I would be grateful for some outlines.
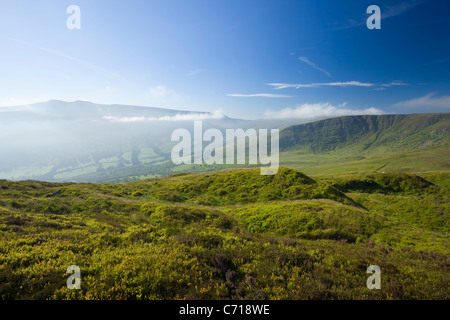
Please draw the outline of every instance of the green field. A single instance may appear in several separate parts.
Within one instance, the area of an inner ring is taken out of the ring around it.
[[[89,184],[0,181],[0,299],[448,299],[450,280],[449,216],[450,212],[450,173],[428,173],[421,176],[403,173],[368,173],[310,176],[291,169],[281,168],[275,176],[261,176],[258,169],[244,169],[195,174],[181,173],[161,178],[121,184]],[[66,289],[66,268],[75,264],[81,268],[81,290]],[[381,267],[381,290],[370,290],[366,287],[367,269],[371,264]]]
[[[281,153],[280,158],[280,162],[282,166],[293,168],[311,175],[352,173],[369,172],[443,172],[450,171],[450,147],[429,147],[411,151],[397,152],[393,152],[370,154],[352,153],[347,150],[332,151],[324,153],[314,154],[306,154],[299,151],[289,151]]]

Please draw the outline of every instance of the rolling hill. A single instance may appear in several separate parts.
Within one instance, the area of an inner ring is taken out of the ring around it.
[[[280,151],[300,150],[311,153],[316,153],[346,149],[354,151],[367,153],[385,151],[408,151],[431,146],[441,146],[450,144],[450,113],[438,113],[440,114],[373,115],[349,116],[329,119],[290,127],[283,130],[280,135]]]
[[[448,235],[450,230],[449,217],[449,174],[418,175],[394,173],[313,178],[295,170],[281,168],[275,176],[261,176],[258,169],[227,170],[211,173],[181,174],[120,184],[56,183],[33,181],[0,181],[0,299],[166,299],[416,299],[447,299],[450,285]],[[367,267],[374,264],[381,268],[382,290],[370,290],[366,287]],[[76,264],[81,270],[81,290],[68,290],[66,268]]]
[[[309,174],[331,174],[344,173],[397,171],[408,172],[450,171],[450,113],[440,113],[438,114],[423,114],[364,116],[352,116],[329,119],[311,123],[293,126],[284,129],[280,134],[281,165],[297,169]]]

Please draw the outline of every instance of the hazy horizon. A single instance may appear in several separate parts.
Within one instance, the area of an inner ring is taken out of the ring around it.
[[[4,106],[0,106],[0,112],[7,110],[9,108],[25,107],[35,105],[43,104],[51,102],[72,103],[79,103],[77,102],[87,103],[95,105],[122,107],[133,107],[166,110],[187,113],[199,113],[216,114],[220,113],[224,117],[229,117],[228,115],[222,112],[222,110],[211,111],[201,110],[192,110],[177,108],[164,107],[148,105],[137,105],[122,103],[99,103],[94,101],[84,100],[65,100],[52,99],[44,101],[39,101],[27,104],[19,104]],[[304,121],[311,122],[327,119],[345,116],[360,115],[378,115],[401,114],[417,114],[440,113],[449,113],[450,111],[442,110],[444,111],[429,112],[425,111],[421,112],[414,111],[406,112],[392,112],[370,113],[359,111],[353,114],[342,113],[342,115],[336,114],[332,114],[328,116],[323,114],[317,116],[294,119],[288,117],[284,118],[279,118],[279,120],[290,120],[290,122],[295,122],[304,123]],[[251,121],[252,120],[270,120],[270,117],[262,117],[258,118],[253,118],[249,119],[241,118],[232,118],[234,119]]]
[[[0,53],[1,81],[0,106],[19,105],[51,100],[73,101],[86,100],[101,104],[124,104],[207,112],[221,111],[230,117],[242,119],[260,119],[305,118],[359,114],[443,112],[450,110],[450,81],[447,74],[450,69],[450,44],[446,41],[448,20],[445,3],[435,0],[393,1],[377,1],[381,11],[381,30],[370,30],[366,27],[367,7],[373,3],[365,0],[358,3],[318,1],[311,5],[306,1],[233,1],[225,3],[218,1],[130,1],[126,3],[102,1],[77,1],[80,11],[80,29],[68,29],[66,24],[69,1],[38,0],[31,5],[24,1],[7,2],[0,12],[1,41],[3,49]]]

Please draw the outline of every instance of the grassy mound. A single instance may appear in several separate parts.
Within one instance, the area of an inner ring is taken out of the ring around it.
[[[135,185],[141,187],[137,195],[169,202],[185,202],[202,205],[218,205],[241,204],[279,200],[312,199],[331,199],[343,203],[352,204],[352,201],[341,192],[329,184],[319,184],[311,178],[293,169],[280,168],[277,174],[272,176],[262,176],[259,169],[228,170],[205,174],[178,174],[161,179],[139,182]]]
[[[383,224],[383,219],[382,217],[354,207],[344,205],[331,201],[299,201],[301,202],[280,203],[276,203],[263,206],[259,205],[250,205],[229,210],[229,212],[238,217],[248,230],[252,232],[261,233],[296,238],[346,240],[350,242],[354,242],[358,239],[367,238],[378,230]]]
[[[441,184],[439,188],[417,176],[401,174],[310,178],[294,170],[281,168],[276,176],[261,176],[258,170],[231,170],[207,174],[179,174],[164,178],[123,184],[56,184],[32,181],[16,182],[0,181],[0,299],[447,299],[450,286],[448,236],[450,228],[450,201],[447,187],[448,175],[435,173],[426,179]],[[367,266],[377,264],[382,270],[382,290],[367,290]],[[71,265],[79,265],[82,276],[82,290],[68,290],[66,268]],[[372,185],[364,185],[366,180],[372,181]]]
[[[405,173],[375,173],[354,177],[356,176],[334,178],[326,181],[339,190],[343,192],[355,192],[378,193],[410,193],[433,192],[439,192],[439,187],[433,183],[417,175]]]

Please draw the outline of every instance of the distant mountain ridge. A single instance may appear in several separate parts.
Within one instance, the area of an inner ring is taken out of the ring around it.
[[[326,161],[331,165],[350,160],[347,155],[362,157],[406,150],[427,149],[422,147],[444,146],[450,150],[450,113],[365,116],[348,116],[301,124],[299,119],[279,120],[264,119],[258,120],[247,120],[231,118],[219,113],[200,112],[127,105],[105,105],[82,101],[67,102],[52,100],[47,102],[21,106],[0,108],[0,179],[18,180],[33,179],[52,181],[95,182],[126,182],[184,171],[200,172],[224,169],[222,165],[175,166],[170,159],[172,147],[176,142],[171,142],[171,133],[178,128],[193,129],[193,120],[203,120],[203,129],[216,128],[224,132],[225,129],[252,128],[280,129],[280,161],[289,160],[285,165],[294,168],[324,164],[324,153],[334,153]],[[450,164],[442,163],[437,167],[448,168]],[[308,157],[299,159],[299,153]]]
[[[157,174],[166,174],[165,170],[170,160],[171,150],[175,142],[170,141],[172,132],[179,128],[193,129],[194,120],[203,120],[203,130],[214,128],[221,130],[237,128],[276,128],[283,129],[295,123],[291,121],[265,119],[259,120],[248,120],[231,118],[220,112],[191,111],[116,104],[112,105],[98,104],[86,101],[78,101],[68,102],[56,100],[51,101],[18,106],[0,108],[0,178],[13,180],[36,179],[55,181],[77,181],[91,179],[99,181],[108,177],[109,181],[118,181],[116,176],[147,176]]]
[[[437,146],[450,144],[450,113],[432,113],[428,114],[397,114],[348,116],[329,119],[288,127],[280,132],[280,151],[286,151],[297,150],[306,152],[317,153],[347,148],[356,151],[364,151],[369,152],[383,149],[389,151],[403,151],[430,146]]]
[[[75,117],[96,119],[104,117],[105,115],[124,116],[144,116],[156,118],[166,116],[174,116],[178,114],[193,114],[212,115],[208,112],[169,109],[156,107],[139,106],[115,104],[110,105],[93,103],[88,101],[83,101],[79,100],[70,102],[55,100],[50,101],[18,106],[0,108],[0,114],[2,118],[9,114],[13,116],[20,114],[39,115],[52,118],[53,117],[60,118],[66,116],[71,117],[73,120]],[[227,116],[223,115],[223,118],[228,118]]]

